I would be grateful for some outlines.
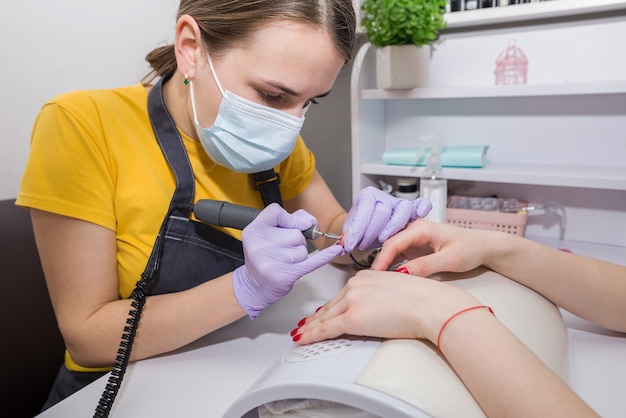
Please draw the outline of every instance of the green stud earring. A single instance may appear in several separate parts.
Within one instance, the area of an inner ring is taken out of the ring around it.
[[[187,85],[185,86],[189,85],[189,81],[188,76],[189,75],[185,74],[183,83],[185,84],[183,85]]]

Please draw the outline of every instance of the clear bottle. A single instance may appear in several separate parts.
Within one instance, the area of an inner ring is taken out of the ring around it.
[[[447,180],[442,169],[441,162],[441,152],[445,145],[443,138],[433,135],[421,138],[426,142],[425,146],[429,148],[430,152],[426,166],[420,179],[420,197],[428,199],[432,204],[432,209],[425,219],[435,222],[443,223],[447,222],[446,214],[447,200]]]

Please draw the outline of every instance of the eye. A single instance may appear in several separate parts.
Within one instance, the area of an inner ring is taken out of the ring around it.
[[[257,91],[259,98],[263,101],[267,103],[273,104],[281,102],[284,98],[284,95],[282,94],[275,95],[269,94],[259,90],[260,91]]]

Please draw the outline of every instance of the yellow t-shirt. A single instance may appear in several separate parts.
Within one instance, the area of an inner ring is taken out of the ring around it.
[[[72,92],[58,96],[44,105],[37,118],[32,133],[30,153],[16,204],[92,222],[116,232],[119,291],[120,298],[128,298],[145,267],[160,226],[166,214],[175,186],[172,172],[162,153],[152,129],[147,110],[147,92],[142,84],[115,89]],[[233,172],[212,162],[199,142],[179,131],[195,174],[195,199],[214,199],[259,208],[264,206],[259,192],[253,189],[249,174]],[[312,180],[316,161],[300,136],[291,155],[275,169],[281,176],[280,188],[284,200],[288,200],[303,192]],[[66,365],[72,370],[89,370],[76,365],[66,354]],[[240,231],[224,230],[240,240]]]

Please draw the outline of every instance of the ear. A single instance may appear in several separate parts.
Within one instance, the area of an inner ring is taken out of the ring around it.
[[[176,26],[174,47],[178,70],[184,75],[186,75],[192,80],[195,76],[196,68],[199,56],[201,56],[202,41],[200,29],[194,18],[188,15],[183,15],[178,20]]]

